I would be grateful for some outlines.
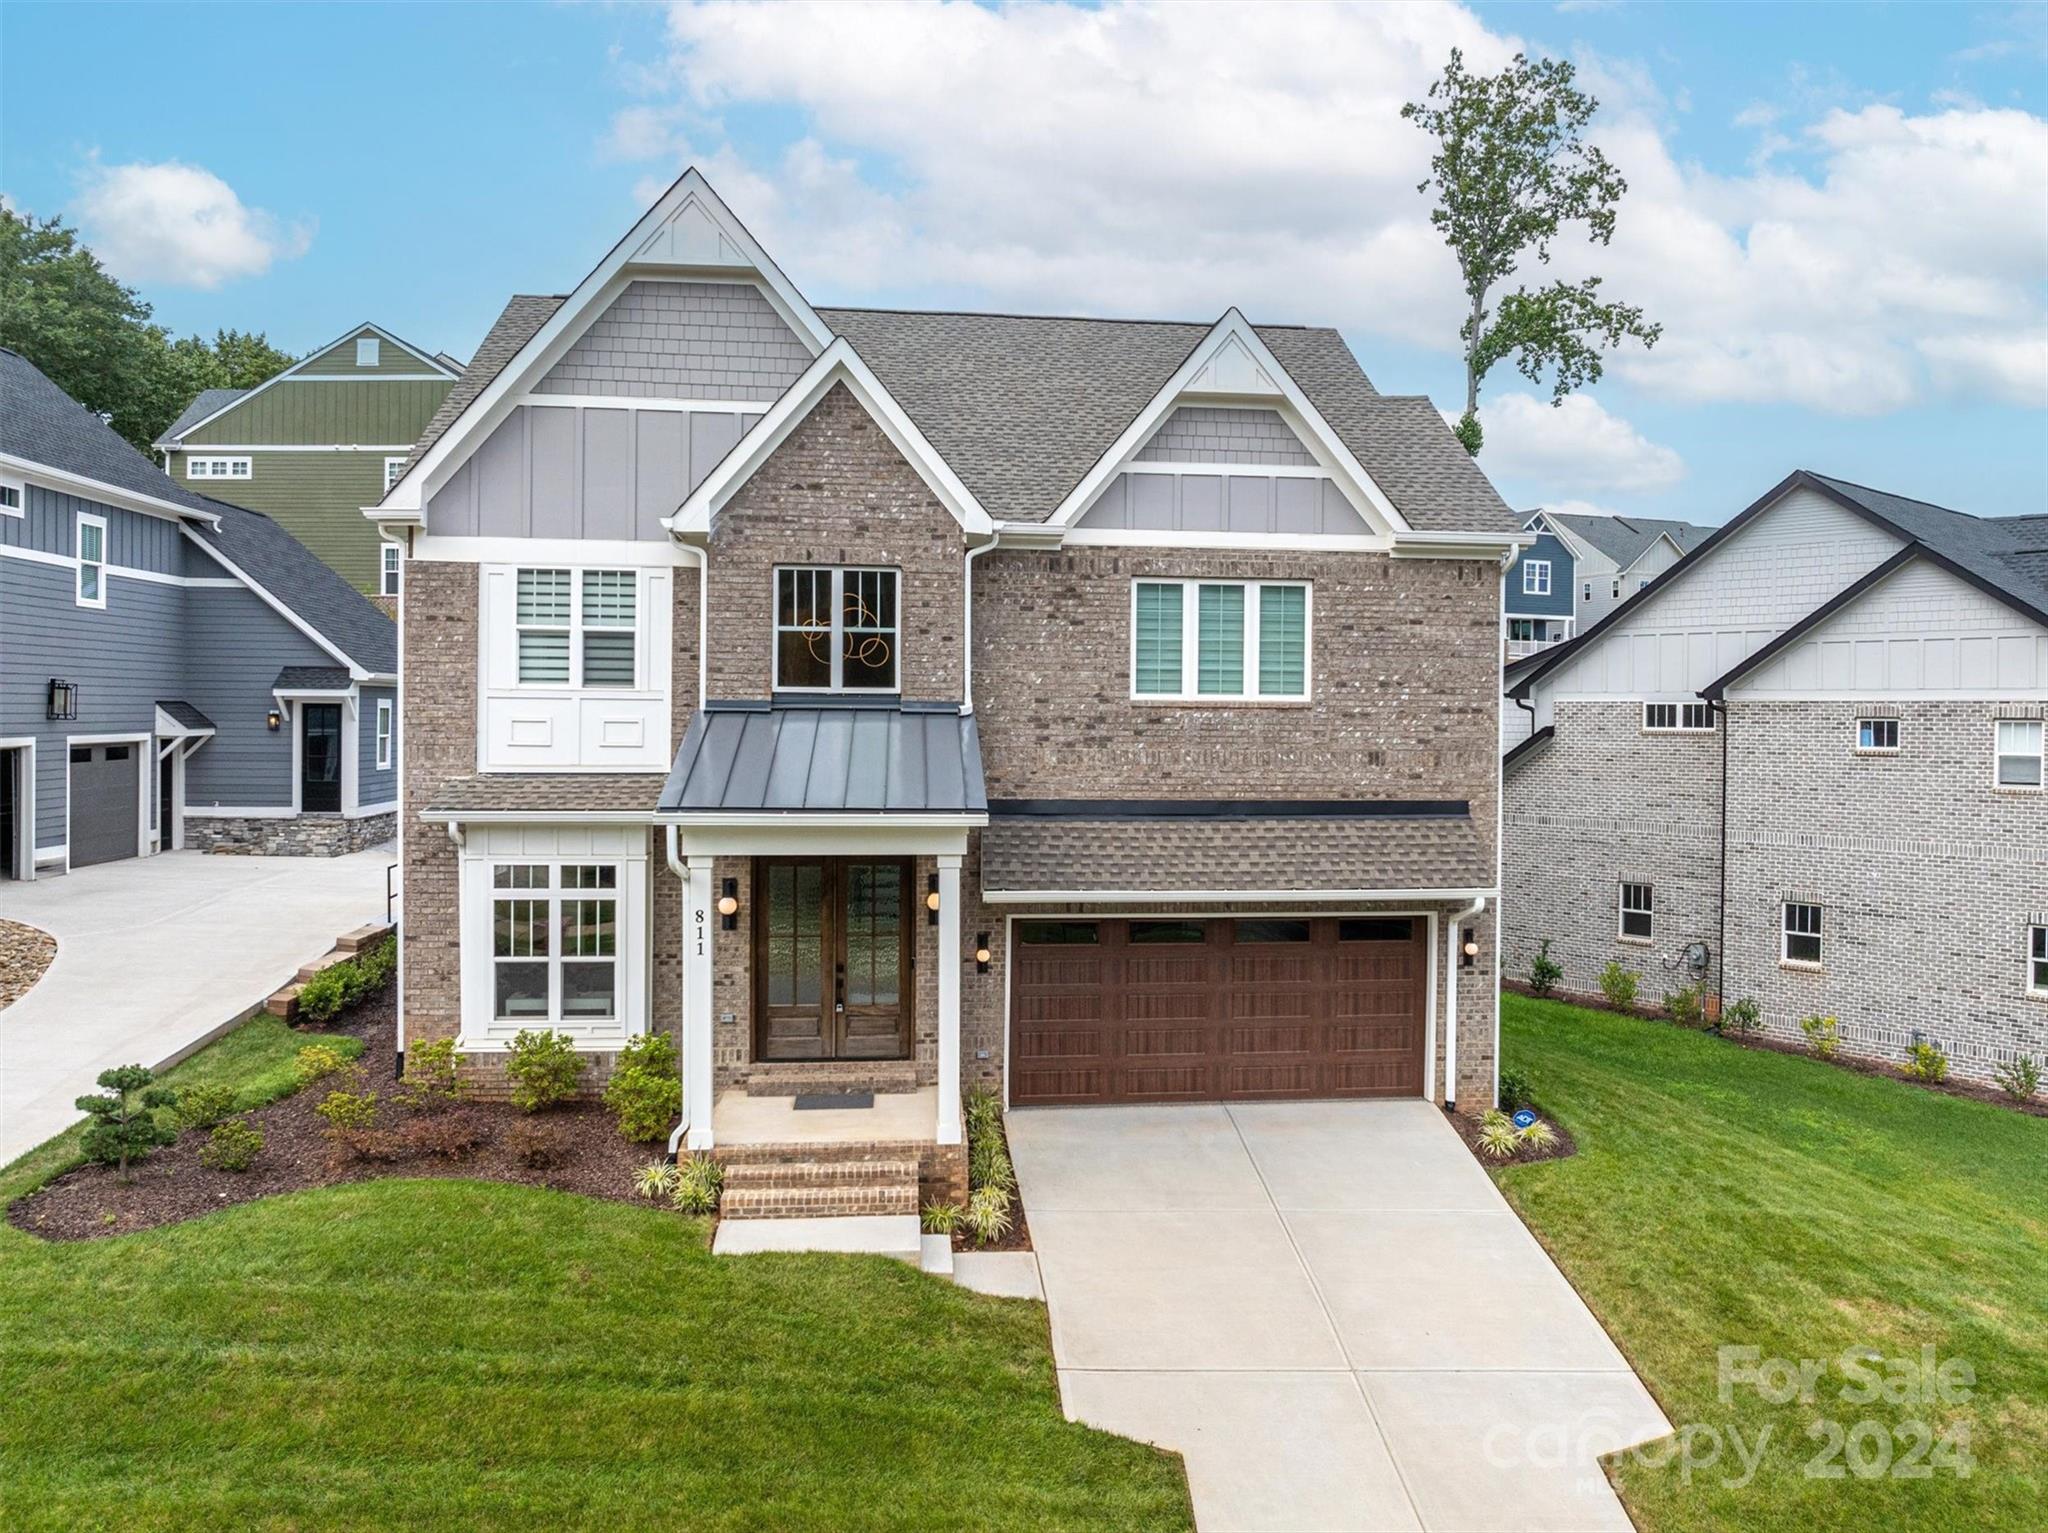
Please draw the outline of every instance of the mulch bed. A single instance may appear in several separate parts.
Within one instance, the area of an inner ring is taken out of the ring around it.
[[[22,922],[0,919],[0,1011],[29,991],[46,972],[57,951],[56,940],[44,932]]]
[[[1559,1160],[1574,1155],[1577,1149],[1576,1141],[1566,1128],[1542,1108],[1534,1107],[1538,1119],[1548,1124],[1557,1137],[1557,1143],[1546,1149],[1524,1149],[1508,1160],[1497,1160],[1487,1155],[1479,1148],[1480,1118],[1461,1112],[1446,1114],[1449,1122],[1481,1165],[1489,1169]]]
[[[1012,1226],[1008,1234],[996,1241],[981,1244],[971,1235],[963,1222],[955,1227],[952,1238],[954,1252],[1001,1252],[1028,1251],[1033,1249],[1020,1187],[1013,1190],[1011,1206]],[[998,1123],[1006,1158],[1009,1154],[1006,1124],[999,1118]]]
[[[207,1169],[197,1159],[210,1131],[188,1130],[136,1168],[125,1185],[112,1168],[89,1164],[62,1175],[9,1207],[8,1221],[24,1231],[53,1240],[87,1239],[153,1228],[280,1193],[391,1176],[468,1178],[538,1186],[619,1201],[637,1201],[630,1187],[634,1170],[664,1154],[665,1145],[632,1145],[618,1135],[612,1117],[595,1103],[573,1104],[528,1116],[503,1103],[465,1103],[446,1111],[470,1114],[485,1139],[461,1160],[423,1154],[369,1162],[329,1142],[326,1123],[312,1110],[338,1082],[332,1077],[248,1115],[264,1134],[264,1147],[249,1170],[239,1173]],[[395,1102],[393,995],[388,989],[327,1030],[300,1029],[309,1044],[342,1032],[365,1040],[362,1064],[369,1088],[381,1093],[378,1127],[394,1131],[423,1116]],[[561,1162],[545,1169],[528,1166],[514,1152],[513,1143],[536,1127],[560,1142]]]

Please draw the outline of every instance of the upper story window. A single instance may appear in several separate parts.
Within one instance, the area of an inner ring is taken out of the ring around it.
[[[2030,926],[2028,933],[2028,993],[2035,996],[2048,997],[2048,925]]]
[[[1307,582],[1229,582],[1139,579],[1133,585],[1132,696],[1139,699],[1174,700],[1212,699],[1303,700],[1309,696],[1309,632],[1312,602]]]
[[[252,458],[245,456],[193,456],[186,459],[187,479],[223,479],[246,480],[252,478]]]
[[[1712,707],[1704,703],[1646,702],[1643,706],[1643,729],[1648,732],[1712,732],[1715,727]]]
[[[1783,906],[1781,960],[1786,963],[1819,966],[1822,961],[1822,907],[1814,904],[1787,902]]]
[[[775,573],[774,645],[774,684],[777,690],[890,692],[899,688],[899,575],[892,569],[804,567],[778,569]]]
[[[1552,589],[1552,566],[1548,560],[1524,560],[1522,567],[1522,589],[1524,594],[1538,596],[1549,596]]]
[[[1857,723],[1856,751],[1866,753],[1894,753],[1898,751],[1900,738],[1899,720],[1892,718],[1860,718]]]
[[[399,456],[388,456],[383,459],[383,489],[387,493],[402,476],[406,457],[400,454]]]
[[[1637,590],[1640,591],[1646,588],[1650,583],[1650,577],[1640,577],[1637,582]]]
[[[1582,587],[1581,602],[1590,604],[1594,598],[1594,587],[1592,582],[1585,582]]]
[[[402,549],[397,543],[385,542],[380,545],[380,594],[392,598],[399,594]]]
[[[1651,941],[1653,933],[1654,911],[1653,886],[1646,883],[1622,882],[1619,887],[1618,936],[1625,941]]]
[[[20,517],[25,516],[25,484],[18,480],[0,478],[0,513]]]
[[[635,685],[636,629],[636,574],[630,570],[521,569],[517,573],[517,679],[521,686],[600,688],[631,688]]]
[[[374,367],[380,364],[380,343],[378,338],[365,337],[355,340],[355,364],[359,367]]]
[[[1995,783],[1997,787],[2037,790],[2043,787],[2043,770],[2044,724],[2037,720],[1997,720],[1995,726]]]
[[[105,571],[106,522],[103,517],[79,512],[76,525],[77,574],[76,603],[81,606],[104,608],[106,604]]]

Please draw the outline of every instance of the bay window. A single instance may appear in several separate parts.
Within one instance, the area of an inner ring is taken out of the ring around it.
[[[1309,694],[1310,586],[1303,582],[1229,581],[1139,579],[1133,582],[1132,631],[1132,697],[1142,700],[1305,700]]]

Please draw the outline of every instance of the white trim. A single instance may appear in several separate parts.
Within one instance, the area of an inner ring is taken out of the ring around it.
[[[222,453],[250,454],[265,453],[364,453],[409,454],[410,444],[350,443],[346,444],[302,443],[297,444],[199,444],[165,450],[191,455]]]
[[[288,623],[348,669],[352,678],[360,679],[369,675],[344,652],[229,559],[225,553],[202,540],[188,528],[182,528],[184,535],[235,577]]]
[[[761,811],[680,811],[638,815],[638,820],[676,824],[686,832],[702,828],[768,828],[799,831],[806,827],[833,829],[963,829],[985,826],[990,819],[986,811],[931,812],[845,811]]]
[[[395,813],[398,806],[398,800],[394,798],[371,804],[358,804],[354,810],[345,815],[346,818],[368,818],[387,813]]]
[[[1319,551],[1364,553],[1389,552],[1392,546],[1386,538],[1368,535],[1155,530],[1082,526],[1068,529],[1057,545],[1063,547],[1106,546],[1269,551]],[[1025,546],[1005,533],[1001,539],[1005,546]]]
[[[160,704],[155,707],[154,733],[157,738],[170,741],[193,740],[202,741],[216,736],[218,730],[212,727],[201,729],[195,729],[184,725],[167,713]]]
[[[108,522],[105,516],[78,510],[74,515],[74,557],[76,561],[74,588],[74,602],[77,607],[104,610],[107,605]],[[98,558],[86,560],[83,553],[84,535],[88,527],[98,530]],[[96,592],[90,597],[85,594],[84,575],[89,566],[96,575]]]
[[[1655,944],[1655,915],[1654,884],[1650,881],[1622,879],[1617,881],[1617,894],[1616,899],[1617,917],[1616,936],[1618,941],[1631,944]],[[1627,918],[1630,914],[1644,916],[1650,928],[1640,935],[1627,931]],[[1642,890],[1648,903],[1633,910],[1627,902],[1628,891],[1633,888]]]
[[[2048,925],[2029,923],[2023,951],[2024,961],[2023,973],[2025,993],[2030,997],[2048,998],[2048,984],[2038,985],[2034,984],[2034,964],[2043,960],[2035,958],[2033,949],[2038,940],[2044,950],[2044,958],[2048,958]],[[0,745],[7,743],[0,740]]]
[[[394,470],[402,472],[408,453],[402,450],[395,453],[387,453],[382,457],[381,480],[381,488],[387,490],[396,481]]]
[[[1617,573],[1624,578],[1661,542],[1668,543],[1680,560],[1686,557],[1686,551],[1668,531],[1660,531],[1654,539],[1643,547],[1629,565],[1620,568]],[[1653,577],[1639,577],[1639,589]]]
[[[137,753],[130,758],[136,762],[137,790],[136,857],[149,856],[149,796],[152,785],[152,773],[142,769],[145,762],[153,763],[152,736],[148,733],[65,734],[65,769],[64,818],[65,830],[64,863],[66,870],[70,870],[71,813],[74,797],[72,789],[70,751],[73,747],[122,744],[134,747]]]
[[[181,521],[195,520],[216,527],[220,519],[218,514],[127,490],[87,476],[69,473],[0,451],[0,470],[59,492],[97,501],[107,505],[144,514]]]
[[[1204,462],[1133,459],[1121,471],[1128,474],[1191,475],[1213,477],[1291,478],[1334,480],[1332,472],[1321,465],[1271,464],[1226,462]]]
[[[291,819],[298,816],[299,811],[290,806],[235,806],[216,803],[208,806],[187,806],[183,812],[187,818]]]
[[[395,738],[395,716],[394,699],[380,698],[376,700],[373,725],[373,743],[376,771],[389,771],[393,766]]]
[[[253,479],[253,461],[250,455],[190,452],[185,455],[183,466],[185,479],[212,482],[223,480],[246,482]],[[205,472],[193,472],[201,465],[205,466]]]
[[[1710,704],[1678,698],[1661,698],[1642,700],[1639,732],[1647,734],[1696,735],[1714,734],[1717,729],[1714,712]],[[1674,723],[1667,725],[1650,723],[1651,708],[1673,708]],[[1702,716],[1707,720],[1704,724],[1685,722],[1689,713],[1696,719]]]
[[[1991,784],[1996,792],[2038,794],[2048,788],[2048,723],[2038,718],[2001,718],[1991,720],[1993,739]],[[2000,736],[2005,726],[2032,727],[2036,735],[2036,780],[2032,783],[2009,783],[2002,779],[2002,763],[2007,760],[2022,761],[2028,759],[2027,753],[2003,751],[2000,747]]]
[[[1825,931],[1826,925],[1824,907],[1816,902],[1784,899],[1780,901],[1780,948],[1779,961],[1781,966],[1816,971],[1825,967]],[[1790,911],[1794,908],[1815,911],[1815,931],[1798,935],[1814,937],[1819,956],[1813,959],[1795,958],[1790,955],[1789,940],[1794,933],[1790,930]]]
[[[1460,531],[1423,531],[1395,534],[1391,551],[1395,558],[1448,559],[1458,558],[1504,559],[1533,544],[1533,539],[1520,534]]]
[[[937,964],[936,1085],[935,1141],[942,1145],[958,1145],[964,1141],[961,1107],[961,985],[963,964],[961,930],[961,853],[942,853],[935,858],[939,901],[935,960]]]
[[[417,818],[424,823],[463,826],[475,824],[499,824],[650,825],[656,822],[649,810],[584,810],[562,809],[474,810],[436,810],[431,808],[419,812]],[[576,775],[583,775],[587,769],[575,768]]]
[[[37,814],[36,789],[36,737],[32,736],[0,737],[0,770],[6,770],[11,761],[6,753],[20,749],[22,753],[16,779],[16,881],[34,881],[38,858],[36,843]],[[56,860],[55,849],[49,860]]]
[[[380,540],[379,569],[379,594],[386,597],[396,597],[402,588],[403,554],[403,545],[393,540]]]
[[[1358,889],[1310,890],[1299,889],[1175,890],[1147,889],[1105,890],[1045,890],[991,891],[984,888],[980,897],[984,904],[1011,905],[1045,903],[1091,905],[1147,902],[1212,904],[1234,902],[1267,904],[1292,901],[1371,901],[1424,900],[1441,902],[1495,897],[1497,889]],[[1126,912],[1115,912],[1116,919],[1124,916]]]
[[[1550,559],[1532,559],[1524,557],[1518,562],[1521,573],[1521,594],[1533,596],[1549,596],[1553,591],[1552,572],[1553,565]],[[1535,578],[1540,571],[1540,582]]]
[[[0,492],[12,490],[16,503],[11,507],[0,502],[0,515],[21,518],[25,518],[27,501],[26,492],[26,480],[8,475],[0,475]]]
[[[1311,580],[1220,579],[1200,577],[1131,576],[1129,609],[1129,701],[1142,704],[1263,705],[1306,704],[1313,699],[1314,595]],[[1260,595],[1244,604],[1241,677],[1246,690],[1224,693],[1199,692],[1199,588],[1205,585],[1235,586],[1248,591],[1257,589]],[[1180,658],[1181,690],[1172,693],[1140,692],[1137,686],[1137,593],[1143,585],[1177,585],[1182,589]],[[1292,587],[1304,591],[1303,691],[1268,694],[1258,690],[1263,592],[1266,587]]]
[[[677,549],[671,541],[492,537],[464,537],[418,533],[411,541],[410,561],[497,564],[531,567],[560,566],[603,568],[679,568],[691,564],[692,550]]]
[[[275,385],[285,382],[329,381],[333,382],[396,381],[450,381],[460,375],[375,324],[364,322],[353,326],[327,343],[316,347],[286,369],[227,402],[210,414],[186,426],[178,437],[167,436],[152,445],[160,449],[179,450],[184,438],[246,403]],[[299,370],[367,330],[371,331],[427,365],[433,372],[416,375],[301,375]]]
[[[695,413],[736,414],[763,414],[774,405],[775,399],[757,400],[682,399],[633,396],[528,392],[513,400],[514,406],[529,406]]]

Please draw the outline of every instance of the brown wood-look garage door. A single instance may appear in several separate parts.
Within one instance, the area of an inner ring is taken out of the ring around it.
[[[1019,919],[1013,927],[1009,1093],[1015,1105],[1409,1096],[1422,1094],[1427,971],[1424,920],[1407,916],[1132,920]]]

